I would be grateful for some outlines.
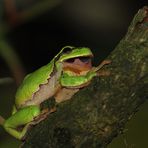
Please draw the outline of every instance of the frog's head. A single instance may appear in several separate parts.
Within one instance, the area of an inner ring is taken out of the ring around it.
[[[70,71],[75,73],[79,73],[83,72],[88,71],[92,68],[92,64],[91,60],[93,56],[93,54],[89,48],[85,47],[74,47],[68,46],[63,48],[60,55],[61,55],[58,61],[63,63],[63,70],[66,71]]]

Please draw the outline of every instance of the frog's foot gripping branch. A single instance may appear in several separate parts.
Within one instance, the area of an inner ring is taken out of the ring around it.
[[[109,76],[110,75],[110,71],[106,70],[102,70],[102,69],[104,66],[105,65],[111,64],[111,60],[104,60],[100,65],[94,68],[94,69],[97,73],[97,76]]]
[[[104,67],[104,65],[107,65],[111,63],[111,60],[106,60],[102,61],[102,63],[98,66],[95,68],[95,71],[98,71]]]

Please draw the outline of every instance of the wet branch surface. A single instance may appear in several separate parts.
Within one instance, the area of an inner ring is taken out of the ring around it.
[[[26,137],[25,141],[21,147],[24,148],[76,148],[83,147],[87,148],[94,147],[92,148],[106,147],[108,143],[110,143],[117,135],[123,131],[124,127],[127,122],[135,113],[140,105],[146,101],[148,97],[148,7],[143,7],[145,8],[139,10],[135,16],[130,26],[126,35],[120,42],[111,54],[106,58],[111,60],[113,62],[104,68],[111,71],[111,75],[107,77],[101,77],[93,79],[92,83],[84,89],[80,90],[77,94],[73,96],[71,100],[58,104],[57,111],[49,115],[48,118],[43,121],[30,129]]]

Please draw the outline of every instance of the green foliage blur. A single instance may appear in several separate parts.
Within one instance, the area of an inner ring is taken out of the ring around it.
[[[6,77],[14,77],[15,81],[8,78],[3,81],[0,80],[0,114],[6,118],[10,116],[16,90],[16,81],[20,83],[24,74],[32,71],[49,62],[56,53],[65,45],[82,46],[90,47],[95,54],[94,63],[97,64],[103,60],[115,47],[125,34],[130,23],[135,13],[142,7],[147,4],[147,1],[110,0],[111,1],[103,0],[45,0],[41,1],[37,0],[22,0],[18,1],[0,0],[0,43],[2,39],[10,46],[15,56],[6,52],[5,46],[3,50],[7,56],[3,56],[0,48],[0,78]],[[148,143],[147,139],[148,135],[148,120],[147,116],[148,108],[148,103],[145,103],[127,125],[126,124],[125,131],[121,135],[114,139],[112,143],[107,148],[148,148]],[[0,148],[18,148],[21,142],[10,136],[0,126]],[[11,63],[16,63],[19,65],[13,64]],[[16,62],[12,61],[16,60]]]

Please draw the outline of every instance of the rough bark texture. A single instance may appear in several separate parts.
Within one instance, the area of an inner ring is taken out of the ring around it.
[[[32,128],[28,133],[25,141],[21,147],[24,148],[75,148],[83,147],[87,148],[94,147],[92,148],[106,147],[108,143],[110,143],[114,137],[122,131],[126,122],[132,117],[137,110],[140,105],[148,98],[148,7],[145,7],[139,11],[134,18],[130,26],[126,35],[120,42],[113,52],[106,58],[112,60],[111,64],[104,68],[111,71],[111,75],[107,77],[103,77],[95,78],[89,86],[81,90],[68,101],[58,104],[56,112],[49,115],[48,118]]]

